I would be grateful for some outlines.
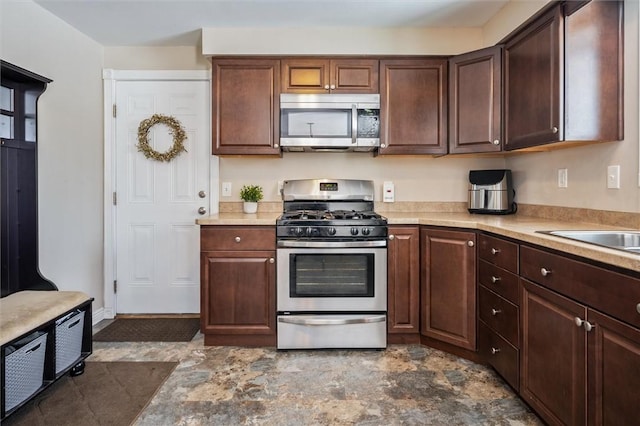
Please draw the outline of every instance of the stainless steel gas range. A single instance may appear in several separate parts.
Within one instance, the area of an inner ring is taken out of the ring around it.
[[[284,211],[276,222],[277,248],[277,349],[350,348],[385,348],[387,327],[387,219],[373,212],[374,186],[372,181],[356,180],[315,179],[311,180],[290,180],[284,182],[282,191]]]

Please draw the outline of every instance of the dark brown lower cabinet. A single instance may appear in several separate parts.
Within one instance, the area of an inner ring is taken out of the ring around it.
[[[586,319],[586,307],[547,289],[522,279],[522,299],[520,304],[522,335],[520,372],[520,396],[550,425],[584,425],[586,421],[586,346],[587,338],[584,328],[576,326],[575,318]]]
[[[425,228],[421,228],[421,256],[422,260],[421,291],[421,335],[462,348],[474,351],[476,347],[476,232]]]
[[[640,378],[640,330],[589,308],[587,315],[589,324],[594,328],[588,334],[588,402],[588,425],[628,425],[637,424],[640,420],[640,398],[638,392],[638,382]]]
[[[420,279],[420,257],[419,226],[390,226],[388,230],[389,235],[388,240],[388,340],[391,343],[419,343]]]
[[[249,251],[229,252],[219,251],[201,253],[202,280],[201,317],[202,331],[205,336],[205,345],[276,346],[275,303],[275,251]]]

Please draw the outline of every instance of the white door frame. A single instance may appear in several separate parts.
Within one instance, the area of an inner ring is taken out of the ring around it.
[[[116,99],[116,86],[118,81],[207,81],[211,84],[211,73],[207,70],[181,70],[173,71],[123,70],[103,69],[104,115],[104,230],[103,234],[104,242],[103,267],[104,305],[102,318],[93,318],[98,321],[104,318],[114,318],[116,313],[116,296],[113,283],[116,278],[116,220],[115,207],[113,203],[113,194],[116,189],[115,161],[116,137],[115,127],[117,122],[113,116],[113,109]],[[219,179],[218,158],[211,155],[211,147],[209,143],[209,154],[211,159],[210,172],[210,188],[209,207],[208,211],[212,214],[218,212],[219,189]],[[208,94],[210,104],[211,96],[211,90]],[[211,129],[208,139],[211,140]]]

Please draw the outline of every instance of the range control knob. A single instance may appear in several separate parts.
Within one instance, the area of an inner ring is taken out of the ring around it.
[[[358,229],[356,227],[352,227],[350,230],[351,235],[358,235]]]
[[[291,228],[291,232],[296,236],[301,236],[304,234],[304,230],[300,227],[294,227],[296,228]]]
[[[361,232],[363,236],[364,234],[365,236],[370,235],[371,229],[371,228],[364,227],[364,229],[363,227]]]
[[[328,234],[333,236],[333,235],[337,234],[335,233],[337,232],[335,227],[329,227],[327,231]]]

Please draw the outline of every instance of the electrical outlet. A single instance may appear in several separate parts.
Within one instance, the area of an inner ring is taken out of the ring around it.
[[[612,189],[620,189],[620,165],[612,165],[607,167],[607,188]]]
[[[568,169],[566,168],[561,168],[563,169],[558,169],[558,187],[561,188],[567,188],[568,186]]]
[[[222,196],[224,197],[228,197],[232,196],[232,183],[230,182],[223,182],[222,185]]]

